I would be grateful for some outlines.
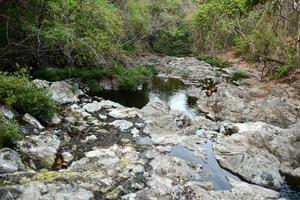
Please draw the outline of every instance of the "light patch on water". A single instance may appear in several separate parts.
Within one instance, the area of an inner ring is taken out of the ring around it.
[[[178,92],[170,96],[168,103],[170,107],[170,109],[175,111],[179,111],[183,113],[189,117],[192,118],[196,117],[195,116],[195,114],[192,109],[189,108],[188,101],[188,96],[185,94],[181,92]]]

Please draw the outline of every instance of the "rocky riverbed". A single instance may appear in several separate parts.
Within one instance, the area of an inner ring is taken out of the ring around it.
[[[300,116],[299,99],[292,88],[282,84],[271,84],[258,81],[257,76],[250,73],[250,78],[238,82],[230,81],[230,75],[237,70],[238,66],[220,70],[194,58],[154,57],[146,57],[137,61],[137,63],[155,64],[161,72],[157,76],[167,82],[170,78],[182,80],[183,85],[177,82],[175,88],[163,86],[164,90],[150,89],[142,99],[145,103],[138,101],[137,106],[126,107],[125,103],[108,100],[105,95],[101,97],[89,96],[87,92],[71,81],[49,82],[35,79],[36,84],[48,91],[59,106],[59,112],[50,120],[40,122],[28,114],[22,116],[5,106],[1,106],[1,111],[8,119],[16,119],[21,122],[24,139],[18,142],[15,150],[6,148],[0,150],[0,200],[70,199],[87,200],[98,199],[122,199],[126,200],[153,199],[169,200],[174,199],[222,199],[226,200],[239,199],[299,199],[300,161]],[[188,98],[193,98],[193,105],[189,104]]]

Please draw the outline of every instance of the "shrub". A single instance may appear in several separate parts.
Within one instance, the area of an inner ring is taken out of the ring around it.
[[[200,4],[197,13],[193,17],[191,21],[191,26],[193,27],[194,51],[198,52],[207,53],[214,53],[234,45],[234,39],[236,35],[237,24],[234,21],[246,12],[247,7],[244,0],[212,0],[210,1],[206,1]]]
[[[231,66],[231,64],[229,62],[217,57],[213,56],[204,55],[200,55],[199,57],[198,55],[198,60],[202,60],[206,62],[214,67],[221,68],[226,68]]]
[[[46,92],[39,88],[29,81],[28,77],[24,75],[10,75],[2,73],[0,76],[0,102],[5,104],[9,106],[12,106],[22,113],[28,113],[38,118],[47,118],[53,115],[55,111],[55,105],[53,101],[46,93]]]
[[[64,80],[70,78],[78,78],[90,88],[94,92],[98,92],[96,91],[101,89],[96,82],[104,78],[110,78],[113,76],[119,77],[118,84],[122,89],[126,90],[130,90],[134,88],[139,84],[146,82],[156,71],[154,66],[142,66],[125,68],[124,66],[116,66],[111,68],[93,68],[89,69],[79,68],[70,68],[68,69],[64,68],[60,69],[43,69],[35,71],[33,74],[34,77],[48,80],[49,81],[55,81]]]
[[[232,76],[232,80],[237,81],[243,79],[249,78],[249,76],[246,72],[242,71],[237,71],[233,73]]]
[[[290,67],[290,66],[285,65],[283,66],[282,66],[276,69],[276,70],[274,74],[271,78],[272,79],[278,79],[288,74],[291,68]]]
[[[255,31],[249,34],[250,35],[241,36],[235,40],[236,42],[236,52],[245,57],[251,59],[256,59],[261,56],[267,57],[271,57],[271,56],[276,54],[276,51],[278,51],[278,48],[283,49],[284,44],[281,38],[275,37],[277,36],[275,35],[280,33],[275,33],[272,29],[272,27],[265,25],[267,26],[261,27],[261,30]]]
[[[89,0],[85,1],[73,0],[51,0],[45,1],[26,0],[19,2],[9,1],[1,2],[0,12],[5,14],[4,20],[0,19],[0,44],[4,41],[3,47],[7,46],[7,48],[0,48],[10,59],[19,63],[40,65],[41,63],[52,66],[57,65],[99,65],[107,64],[121,58],[123,52],[119,42],[123,36],[123,20],[120,11],[111,3],[107,0]],[[5,32],[9,33],[10,46],[6,42]],[[43,56],[36,55],[35,51],[43,50]],[[22,46],[13,44],[18,41],[23,41]],[[26,51],[26,55],[18,53],[20,49]],[[3,26],[7,16],[8,21],[9,25]],[[32,50],[28,50],[26,46],[30,46]]]
[[[21,139],[20,130],[19,126],[18,125],[15,121],[11,122],[7,121],[4,120],[3,115],[2,117],[0,113],[0,148],[5,147],[12,147],[15,141]]]
[[[191,31],[190,31],[188,26],[183,24],[171,28],[162,30],[157,33],[152,37],[150,37],[150,44],[151,48],[154,52],[171,56],[186,56],[191,55],[192,42],[191,37]]]
[[[152,66],[142,66],[138,67],[131,67],[126,69],[124,68],[119,68],[119,71],[115,74],[119,76],[119,81],[118,83],[121,89],[128,89],[130,90],[135,88],[138,84],[142,84],[151,78],[152,76],[155,72],[155,68]]]

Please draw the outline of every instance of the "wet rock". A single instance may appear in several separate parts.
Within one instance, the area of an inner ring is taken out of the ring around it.
[[[4,148],[0,150],[0,174],[2,174],[15,173],[13,172],[24,170],[25,168],[18,153],[15,151],[11,149],[7,148]]]
[[[79,98],[78,97],[83,94],[83,92],[77,88],[64,81],[59,81],[52,83],[48,89],[51,95],[52,99],[56,101],[57,103],[62,104],[78,102],[79,100]]]
[[[23,117],[22,119],[34,127],[41,130],[45,129],[45,127],[41,125],[41,124],[37,119],[30,115],[31,114],[26,113]]]
[[[132,127],[133,125],[133,123],[126,120],[116,120],[111,123],[109,124],[115,127],[121,129],[119,130],[124,131]]]
[[[21,141],[17,143],[18,149],[23,155],[32,160],[37,168],[44,168],[51,169],[52,166],[55,160],[57,152],[60,146],[60,141],[56,135],[41,135],[37,136],[34,136],[28,137],[22,141]]]
[[[6,191],[6,196],[8,197],[13,196],[14,198],[12,199],[21,200],[26,200],[41,199],[45,200],[62,199],[87,200],[91,200],[95,199],[93,193],[82,188],[77,187],[66,184],[67,185],[59,184],[47,184],[40,182],[32,182],[32,183],[24,185],[18,185],[4,188],[2,190]]]

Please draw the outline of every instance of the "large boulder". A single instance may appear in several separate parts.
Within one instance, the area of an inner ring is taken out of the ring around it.
[[[163,101],[158,97],[154,95],[150,95],[149,99],[149,103],[140,110],[140,115],[141,113],[142,118],[150,120],[155,120],[156,118],[169,113],[170,109],[168,105],[165,101]]]
[[[51,169],[54,163],[58,149],[60,148],[61,141],[59,139],[56,135],[50,135],[48,136],[44,135],[41,135],[37,136],[32,136],[28,137],[24,140],[17,143],[18,149],[19,151],[34,162],[36,168],[41,169],[39,168],[44,168]]]
[[[5,174],[12,173],[18,171],[24,170],[25,168],[18,153],[15,151],[11,149],[7,148],[4,148],[0,150],[0,174]]]
[[[279,135],[289,130],[281,129],[261,122],[251,123],[235,124],[239,130],[239,132],[232,135],[219,138],[214,148],[216,155],[216,157],[219,161],[221,166],[241,176],[250,182],[269,187],[279,188],[283,183],[283,179],[280,173],[281,170],[290,171],[288,166],[296,166],[299,164],[296,157],[297,155],[297,150],[294,146],[292,140],[287,136]]]
[[[81,90],[76,87],[71,85],[68,83],[64,81],[58,81],[53,83],[52,83],[48,89],[50,94],[51,94],[52,99],[56,101],[57,103],[62,104],[78,102],[79,100],[78,96],[83,94],[83,92]]]
[[[245,118],[252,121],[262,121],[274,125],[285,128],[292,124],[296,123],[300,116],[300,109],[299,105],[295,104],[295,102],[290,99],[287,94],[287,91],[279,87],[276,87],[270,91],[268,95],[264,98],[258,99],[252,102],[253,108],[250,112],[245,112]]]
[[[243,113],[246,111],[247,107],[245,100],[244,101],[245,95],[243,89],[226,83],[218,84],[218,91],[210,96],[208,97],[204,91],[199,92],[198,97],[197,105],[200,111],[206,113],[213,118],[217,120],[223,120],[221,121],[227,120],[235,122],[240,122],[245,120]]]

